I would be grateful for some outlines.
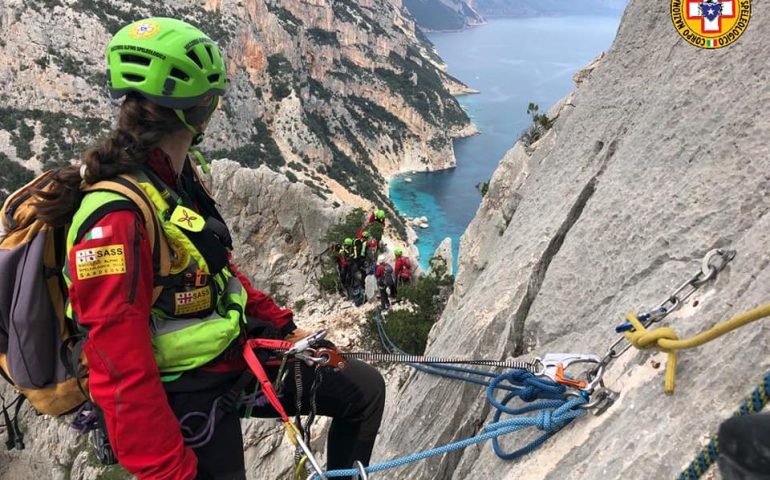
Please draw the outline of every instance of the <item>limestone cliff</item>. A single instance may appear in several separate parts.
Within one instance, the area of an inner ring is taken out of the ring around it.
[[[425,30],[439,31],[446,30],[459,30],[471,26],[483,24],[484,20],[480,14],[471,6],[467,0],[404,0],[404,5],[415,19],[421,28]]]
[[[117,2],[102,0],[7,0],[0,4],[0,189],[1,198],[36,171],[75,160],[83,148],[107,129],[114,110],[106,98],[103,50],[113,32],[130,21],[147,16],[175,16],[201,26],[224,50],[232,82],[203,146],[212,158],[228,157],[250,167],[264,165],[310,187],[318,197],[343,204],[346,191],[358,197],[358,201],[389,205],[384,178],[402,170],[427,170],[451,167],[455,161],[451,137],[471,133],[468,117],[446,88],[458,89],[457,82],[443,73],[443,64],[396,0],[381,2],[366,0],[260,0],[247,2],[226,0],[152,2],[148,0]]]
[[[462,239],[456,288],[439,323],[434,328],[428,354],[499,358],[513,355],[530,358],[552,352],[604,353],[618,337],[613,328],[629,313],[653,308],[699,268],[702,255],[716,246],[737,249],[738,256],[716,281],[706,285],[667,320],[683,338],[770,300],[770,233],[770,171],[768,66],[756,59],[769,57],[770,6],[754,1],[751,23],[745,34],[731,47],[712,51],[696,49],[679,38],[672,25],[667,4],[631,0],[614,43],[600,64],[582,78],[574,96],[559,108],[554,128],[529,151],[517,145],[503,159],[475,218]],[[606,383],[621,392],[619,400],[604,415],[581,417],[535,452],[512,464],[496,458],[489,443],[392,471],[390,478],[449,479],[491,478],[569,480],[674,478],[770,367],[770,325],[766,319],[680,356],[677,391],[668,397],[663,391],[663,355],[631,350],[609,367]],[[491,419],[479,387],[413,373],[392,402],[395,407],[385,425],[376,455],[381,460],[466,438]],[[532,434],[506,437],[502,443],[508,451],[534,438]],[[654,39],[655,45],[640,45],[641,39]]]

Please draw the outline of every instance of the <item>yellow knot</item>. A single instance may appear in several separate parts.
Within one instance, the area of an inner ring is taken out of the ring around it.
[[[679,338],[674,330],[668,327],[663,327],[652,330],[648,330],[638,319],[635,314],[629,313],[626,318],[634,327],[636,331],[625,332],[624,336],[633,346],[639,349],[647,349],[654,348],[667,353],[668,358],[666,366],[666,373],[664,389],[667,394],[673,393],[675,385],[675,378],[677,362],[676,349],[666,348],[661,344],[668,340],[676,341]]]

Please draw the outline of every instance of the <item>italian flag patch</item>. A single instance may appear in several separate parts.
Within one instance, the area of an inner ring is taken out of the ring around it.
[[[85,236],[85,240],[94,240],[107,238],[112,235],[112,226],[105,226],[103,227],[96,227],[90,230]]]

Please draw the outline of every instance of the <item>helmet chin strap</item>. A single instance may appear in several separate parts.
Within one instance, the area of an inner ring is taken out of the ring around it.
[[[182,123],[189,132],[193,134],[193,138],[192,143],[193,146],[197,145],[201,143],[204,137],[204,132],[192,125],[187,122],[184,111],[179,109],[175,109],[174,111],[177,116]]]
[[[193,139],[190,147],[188,151],[192,157],[201,167],[204,173],[209,174],[210,170],[208,163],[203,155],[198,148],[194,147],[199,144],[200,144],[204,137],[204,132],[187,122],[185,115],[183,110],[175,109],[174,111],[179,119],[188,131],[193,134]]]

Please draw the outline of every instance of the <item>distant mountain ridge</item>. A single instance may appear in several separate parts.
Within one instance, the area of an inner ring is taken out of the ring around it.
[[[504,17],[521,17],[577,15],[621,15],[629,0],[582,0],[578,1],[556,0],[403,0],[403,4],[422,30],[433,31],[458,30],[485,23],[485,18]]]
[[[422,29],[431,31],[460,30],[470,26],[478,25],[484,23],[483,17],[471,4],[468,0],[403,0],[403,4]]]
[[[620,15],[627,4],[629,0],[583,0],[577,1],[555,0],[467,0],[471,7],[485,17],[519,17],[542,16],[571,15]]]

